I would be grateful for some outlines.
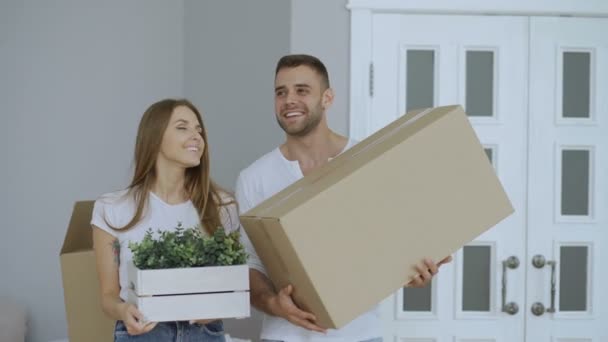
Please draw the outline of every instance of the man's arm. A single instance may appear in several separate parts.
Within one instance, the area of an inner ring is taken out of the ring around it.
[[[250,284],[251,304],[258,309],[263,312],[270,315],[277,316],[276,309],[274,311],[271,303],[273,299],[277,294],[269,279],[261,272],[250,267],[249,274]]]
[[[253,246],[244,229],[241,229],[241,241],[248,255],[251,304],[256,308],[269,315],[281,317],[298,326],[311,330],[319,332],[325,332],[325,329],[316,324],[316,318],[313,314],[299,309],[292,299],[293,286],[289,285],[277,292],[269,279],[266,275],[266,271]],[[235,192],[235,196],[239,205],[239,212],[244,213],[256,205],[251,199],[242,174],[240,174],[237,180]]]

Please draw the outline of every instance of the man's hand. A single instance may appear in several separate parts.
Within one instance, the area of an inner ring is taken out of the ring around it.
[[[325,333],[327,330],[321,327],[316,324],[316,317],[311,313],[301,310],[293,301],[291,296],[293,292],[293,285],[288,285],[280,290],[277,295],[273,296],[270,300],[269,305],[273,314],[273,315],[281,317],[296,325],[306,329],[318,332]]]
[[[447,256],[436,264],[431,260],[427,258],[421,261],[419,264],[415,265],[415,270],[419,273],[411,279],[405,286],[410,287],[421,288],[427,286],[432,280],[433,276],[437,274],[440,266],[444,264],[448,263],[452,261],[452,256]]]
[[[301,310],[292,300],[293,286],[289,285],[284,288],[277,293],[274,289],[269,279],[261,272],[254,269],[250,269],[250,280],[251,302],[255,307],[269,315],[281,317],[293,324],[309,330],[318,332],[325,333],[325,329],[316,324],[316,317],[311,313]]]

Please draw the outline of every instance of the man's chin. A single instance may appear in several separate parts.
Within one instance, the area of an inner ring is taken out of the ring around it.
[[[296,136],[302,136],[304,132],[304,129],[302,128],[292,128],[294,127],[290,128],[284,129],[285,133],[289,135]]]
[[[302,137],[308,135],[312,131],[318,126],[319,122],[309,122],[311,121],[294,123],[291,125],[289,125],[284,122],[277,120],[278,124],[287,135],[294,137]]]

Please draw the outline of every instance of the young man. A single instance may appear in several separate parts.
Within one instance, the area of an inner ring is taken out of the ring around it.
[[[287,135],[283,144],[254,162],[240,173],[236,186],[236,196],[242,214],[327,162],[356,143],[352,140],[338,134],[330,129],[327,123],[326,112],[333,102],[334,94],[330,86],[327,70],[321,61],[315,57],[307,55],[289,55],[281,58],[277,64],[275,76],[275,112],[277,122]],[[264,267],[250,244],[246,242],[250,255],[250,268],[251,300],[254,306],[265,313],[261,337],[263,341],[283,341],[288,342],[313,341],[382,341],[381,323],[376,308],[370,310],[338,330],[326,329],[316,324],[315,315],[297,308],[291,297],[293,286],[275,290],[267,277]],[[407,286],[420,287],[427,285],[442,263],[449,262],[449,257],[436,264],[430,260],[424,260],[415,268],[419,274]]]

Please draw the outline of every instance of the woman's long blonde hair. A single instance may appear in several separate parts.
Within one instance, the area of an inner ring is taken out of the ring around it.
[[[210,166],[209,147],[206,130],[200,113],[192,103],[185,99],[165,99],[153,104],[145,111],[139,125],[135,146],[134,163],[134,174],[126,195],[134,199],[137,208],[134,217],[123,227],[113,228],[117,230],[127,230],[135,226],[142,218],[147,207],[149,195],[156,180],[156,171],[155,166],[160,150],[163,136],[167,128],[174,109],[181,106],[187,107],[194,112],[201,126],[201,135],[205,145],[199,165],[185,170],[185,190],[197,211],[203,228],[209,234],[213,234],[217,228],[222,225],[219,210],[221,206],[234,203],[234,200],[224,203],[219,191],[225,192],[210,179]]]

